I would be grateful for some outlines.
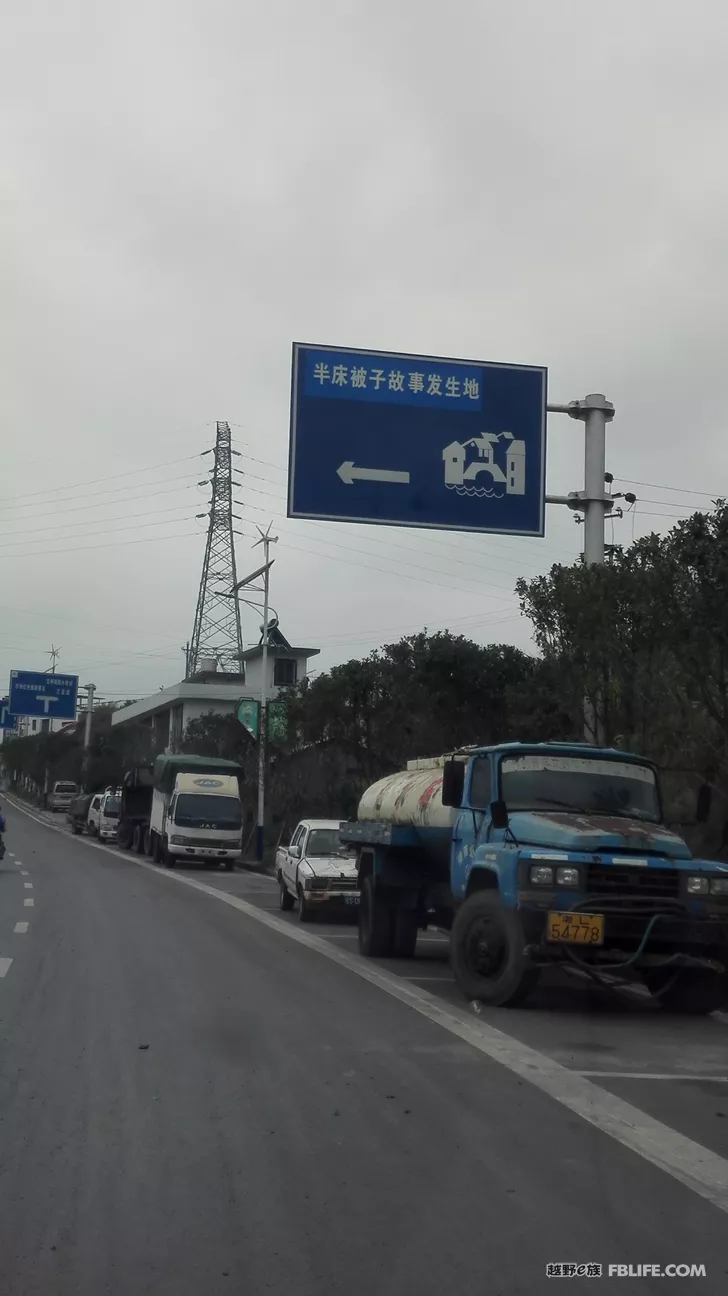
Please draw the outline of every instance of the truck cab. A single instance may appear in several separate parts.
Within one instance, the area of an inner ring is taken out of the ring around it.
[[[97,793],[92,797],[88,811],[87,820],[87,828],[89,835],[98,836],[100,840],[116,840],[119,822],[120,804],[120,790],[108,788],[102,793]]]
[[[166,863],[169,868],[182,861],[197,862],[204,867],[220,864],[231,871],[241,852],[242,818],[239,780],[237,774],[232,775],[226,772],[190,772],[180,769],[173,772],[173,780],[155,784],[152,800],[150,826],[151,853],[154,859]]]

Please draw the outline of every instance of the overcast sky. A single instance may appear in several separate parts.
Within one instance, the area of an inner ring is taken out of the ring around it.
[[[617,406],[607,445],[616,488],[639,494],[637,514],[613,526],[617,543],[658,528],[728,490],[724,388],[728,251],[727,108],[728,7],[719,0],[502,0],[305,0],[4,0],[0,62],[1,208],[0,681],[11,668],[46,669],[51,642],[61,649],[60,666],[94,681],[104,696],[138,697],[180,678],[194,614],[204,543],[203,451],[213,444],[216,419],[229,420],[242,458],[240,570],[257,567],[252,524],[272,522],[278,536],[272,597],[289,640],[321,647],[320,669],[427,625],[530,647],[529,625],[519,617],[513,582],[580,553],[583,532],[566,509],[548,508],[546,539],[505,539],[286,520],[290,347],[293,340],[549,366],[549,398],[561,402],[600,390]],[[583,486],[583,435],[579,424],[553,415],[549,421],[548,487],[562,493]],[[256,641],[260,618],[246,612],[245,639]]]

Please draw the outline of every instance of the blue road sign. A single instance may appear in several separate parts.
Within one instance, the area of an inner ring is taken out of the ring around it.
[[[544,535],[547,371],[543,368],[294,344],[293,355],[288,500],[288,517],[537,536]]]
[[[37,716],[72,720],[76,718],[76,711],[78,684],[78,676],[13,670],[10,674],[8,711],[12,715]]]
[[[9,697],[0,699],[0,731],[11,731],[17,729],[17,717],[8,713]]]

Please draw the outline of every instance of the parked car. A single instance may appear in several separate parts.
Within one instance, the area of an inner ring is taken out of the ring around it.
[[[97,836],[102,840],[115,839],[117,835],[121,801],[121,793],[117,790],[108,789],[103,793],[97,793],[92,798],[88,813],[87,826],[89,835]]]
[[[89,810],[93,797],[88,794],[81,794],[73,799],[68,808],[67,817],[72,833],[78,835],[82,833],[87,824]]]
[[[344,824],[337,820],[312,819],[299,822],[288,846],[279,848],[276,857],[276,874],[280,889],[280,909],[289,911],[298,903],[299,921],[304,922],[310,921],[314,913],[334,910],[355,912],[359,902],[356,856],[341,842],[339,834]]]
[[[76,783],[69,781],[56,781],[48,795],[47,804],[47,808],[53,812],[63,810],[67,810],[74,798],[78,796],[79,789]]]

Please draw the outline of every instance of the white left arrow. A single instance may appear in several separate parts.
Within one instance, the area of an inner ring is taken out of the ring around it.
[[[356,467],[353,461],[345,461],[336,471],[344,484],[352,484],[357,480],[382,482],[400,484],[410,484],[410,472],[402,472],[379,469],[371,469]]]

